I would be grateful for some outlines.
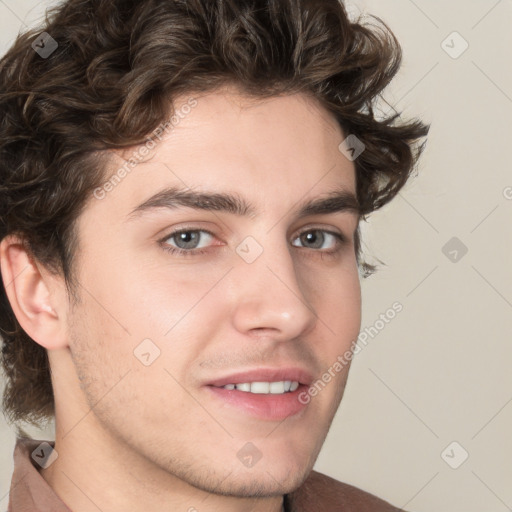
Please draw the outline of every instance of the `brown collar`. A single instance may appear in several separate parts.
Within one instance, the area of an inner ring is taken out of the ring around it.
[[[312,471],[304,483],[295,491],[285,497],[285,512],[404,512],[403,509],[399,509],[369,493],[320,473]]]

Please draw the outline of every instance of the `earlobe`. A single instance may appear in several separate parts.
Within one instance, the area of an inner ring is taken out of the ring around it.
[[[65,317],[65,311],[59,311],[54,305],[59,302],[55,296],[59,288],[54,284],[55,278],[39,264],[34,259],[27,250],[22,240],[13,235],[4,238],[0,243],[0,266],[3,283],[11,307],[22,329],[37,343],[49,350],[63,348],[68,346],[64,321]]]

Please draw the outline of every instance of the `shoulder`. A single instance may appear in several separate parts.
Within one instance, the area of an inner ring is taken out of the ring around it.
[[[288,503],[290,512],[299,512],[303,511],[312,512],[316,511],[329,512],[341,511],[346,512],[398,512],[402,510],[375,496],[353,486],[346,484],[328,476],[314,471],[313,470],[303,484],[295,491],[287,496]]]

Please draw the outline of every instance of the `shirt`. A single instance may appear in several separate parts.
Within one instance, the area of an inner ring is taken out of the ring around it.
[[[366,492],[344,483],[338,481],[326,475],[312,471],[302,485],[292,493],[284,496],[284,507],[286,512],[405,512],[399,509],[380,499]],[[12,478],[9,497],[8,512],[73,512],[70,508],[62,501],[42,477],[35,462],[30,455],[44,441],[18,437],[14,451],[14,470]],[[55,444],[53,441],[45,441],[53,448]]]

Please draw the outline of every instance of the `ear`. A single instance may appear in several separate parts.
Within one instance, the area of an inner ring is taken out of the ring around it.
[[[67,300],[67,292],[63,278],[52,274],[33,258],[20,238],[14,235],[9,235],[0,242],[0,266],[4,288],[12,309],[23,330],[36,342],[48,350],[59,349],[68,346],[66,326]]]

